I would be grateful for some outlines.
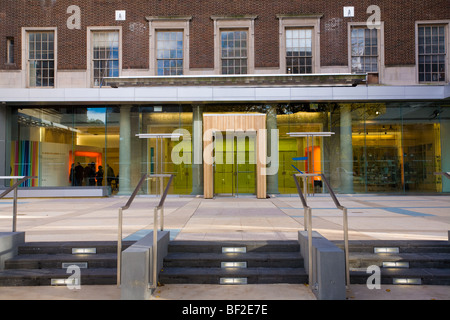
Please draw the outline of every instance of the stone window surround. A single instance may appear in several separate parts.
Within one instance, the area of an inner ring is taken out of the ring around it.
[[[385,65],[384,39],[384,23],[382,20],[379,28],[377,30],[378,57],[377,61],[378,65],[378,70],[377,74],[378,74],[379,83],[382,83],[384,73]],[[351,31],[352,27],[360,27],[367,26],[367,22],[348,22],[348,42],[347,46],[348,50],[348,72],[351,73],[352,71],[352,65],[351,44]]]
[[[119,76],[121,75],[122,71],[122,31],[122,26],[97,26],[95,27],[87,27],[87,63],[86,82],[90,88],[94,87],[93,70],[93,43],[92,34],[93,32],[110,31],[119,31]]]
[[[56,87],[57,81],[58,51],[57,53],[58,47],[57,27],[22,27],[21,36],[21,44],[22,78],[22,87],[27,88],[52,89]],[[29,51],[28,46],[28,36],[27,36],[29,32],[39,32],[43,32],[54,31],[54,86],[42,87],[30,87],[29,82],[29,69],[28,56]]]
[[[280,49],[279,51],[280,73],[285,75],[286,71],[286,29],[299,28],[305,28],[312,29],[312,73],[320,73],[320,20],[324,14],[315,14],[293,15],[284,15],[280,14],[276,16],[279,20],[279,37],[280,41],[279,45]]]
[[[247,54],[247,74],[255,74],[255,68],[254,43],[255,42],[254,35],[254,20],[258,17],[255,15],[229,16],[217,16],[215,15],[210,17],[214,23],[214,74],[222,74],[221,61],[221,47],[220,30],[226,30],[235,29],[246,30],[248,31]]]
[[[157,48],[156,41],[156,34],[158,30],[165,31],[183,31],[183,75],[189,75],[189,26],[192,16],[169,16],[165,17],[161,16],[147,16],[146,19],[149,23],[149,76],[157,76],[157,56],[156,52]]]
[[[450,59],[449,55],[450,45],[450,20],[431,20],[427,21],[416,21],[415,24],[415,80],[416,84],[444,84],[448,82],[450,78]],[[418,38],[419,38],[418,34],[418,30],[419,26],[430,26],[433,25],[444,25],[445,31],[446,59],[445,64],[446,68],[445,75],[445,82],[419,82],[419,53],[418,49],[419,43]]]

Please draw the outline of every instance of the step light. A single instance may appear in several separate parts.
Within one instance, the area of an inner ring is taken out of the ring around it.
[[[399,248],[397,247],[375,247],[374,249],[374,253],[399,253]]]
[[[394,278],[393,280],[393,284],[396,285],[421,285],[421,279],[419,278]]]
[[[72,248],[72,254],[96,254],[96,248]]]
[[[87,269],[88,267],[88,263],[86,262],[68,262],[66,263],[62,263],[62,268],[65,269],[69,268],[71,266],[76,266],[80,268],[81,269]]]
[[[222,253],[246,253],[246,247],[222,247]]]
[[[247,278],[220,278],[220,284],[226,285],[227,284],[238,284],[242,285],[247,284]]]
[[[221,268],[247,268],[247,262],[221,262]]]
[[[61,279],[51,279],[51,285],[54,286],[71,285],[79,285],[79,279],[75,278],[65,278]]]
[[[382,268],[409,268],[409,262],[383,262],[382,266],[384,267]]]

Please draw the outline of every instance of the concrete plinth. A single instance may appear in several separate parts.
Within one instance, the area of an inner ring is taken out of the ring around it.
[[[0,270],[4,270],[4,262],[18,254],[18,245],[25,243],[25,232],[2,232],[0,235]]]
[[[309,270],[308,243],[308,235],[306,231],[300,231],[298,237],[300,244],[301,253],[304,259],[305,269],[308,273],[312,272],[312,283],[309,284],[312,291],[318,300],[343,300],[346,298],[345,275],[345,258],[344,251],[318,233],[313,231],[312,244],[312,270]]]
[[[149,287],[152,283],[153,253],[153,232],[150,232],[148,235],[138,241],[134,244],[123,251],[122,256],[121,294],[121,299],[126,300],[145,300],[150,299],[153,290]],[[159,231],[158,234],[157,246],[158,272],[162,267],[164,257],[167,255],[170,238],[170,231]]]

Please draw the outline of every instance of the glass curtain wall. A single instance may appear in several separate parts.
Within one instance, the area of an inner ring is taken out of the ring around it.
[[[194,140],[201,136],[202,113],[265,113],[267,129],[278,129],[278,138],[273,150],[268,144],[267,150],[278,155],[278,170],[267,178],[267,193],[296,194],[296,188],[291,175],[298,172],[326,173],[335,191],[340,193],[413,192],[450,192],[450,182],[433,173],[450,170],[450,148],[448,136],[450,129],[449,106],[436,103],[415,102],[393,103],[311,103],[263,104],[166,105],[96,106],[68,106],[16,107],[9,109],[10,127],[7,158],[11,175],[37,175],[38,179],[28,181],[24,186],[47,187],[63,187],[110,186],[113,193],[120,192],[130,194],[144,173],[159,173],[161,156],[163,173],[174,173],[175,177],[170,190],[170,194],[202,194],[202,167],[193,163]],[[140,139],[135,136],[139,133],[171,133],[176,130],[183,134],[181,141],[163,139],[163,148],[153,139]],[[318,137],[311,139],[289,137],[288,132],[316,132],[320,131],[335,132],[331,137]],[[156,182],[149,180],[141,191],[146,194],[159,194]],[[323,192],[321,181],[318,177],[311,185],[315,192]],[[194,124],[199,121],[200,125],[195,128]]]
[[[330,131],[329,114],[329,105],[316,103],[301,103],[293,104],[282,104],[278,105],[277,124],[279,132],[279,158],[278,187],[280,193],[290,193],[295,194],[297,191],[292,175],[295,173],[324,173],[329,171],[329,161],[330,157],[328,153],[329,147],[329,137],[291,137],[287,133],[302,132],[319,132]],[[316,191],[321,186],[320,177],[315,177],[311,187],[315,186]]]
[[[81,107],[63,106],[65,107],[17,108],[12,110],[11,132],[10,171],[12,175],[36,175],[38,179],[28,181],[24,186],[61,187],[72,186],[76,187],[87,186],[99,186],[110,185],[113,177],[106,177],[108,164],[106,160],[109,152],[107,142],[106,120],[107,108],[89,107]],[[108,140],[112,146],[114,137],[109,135]],[[118,140],[118,136],[114,138]]]
[[[375,192],[441,192],[442,188],[441,179],[433,173],[441,171],[441,144],[440,121],[441,106],[431,103],[356,103],[344,104],[340,103],[331,109],[332,129],[336,133],[334,150],[330,152],[337,155],[338,162],[332,162],[330,176],[334,187],[340,192],[370,193]]]
[[[174,174],[174,178],[170,188],[169,192],[173,194],[190,194],[192,191],[192,132],[193,118],[192,107],[189,105],[184,106],[180,105],[163,105],[159,106],[145,106],[135,109],[139,114],[139,133],[169,133],[178,132],[184,135],[179,139],[173,139],[169,138],[159,139],[140,139],[139,147],[141,151],[141,167],[142,173],[148,172],[154,174],[160,173],[169,174]],[[159,194],[157,179],[147,181],[145,188],[147,194]],[[168,182],[166,178],[164,185]]]

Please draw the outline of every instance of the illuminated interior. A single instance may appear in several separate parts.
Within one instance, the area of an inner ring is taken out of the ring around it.
[[[326,174],[336,192],[443,192],[442,178],[433,174],[441,171],[443,131],[449,132],[450,121],[440,111],[446,107],[430,103],[412,103],[396,104],[374,103],[315,103],[283,104],[274,105],[258,104],[222,104],[202,106],[203,112],[219,114],[230,113],[266,113],[267,126],[278,129],[279,138],[276,144],[279,162],[276,176],[267,178],[268,193],[295,194],[296,190],[292,174],[300,172],[311,172],[314,162],[314,172]],[[35,108],[18,107],[12,110],[9,146],[10,172],[14,175],[36,175],[40,178],[28,181],[28,186],[86,187],[92,185],[84,170],[91,165],[96,174],[94,186],[110,186],[113,193],[120,189],[121,113],[121,106],[94,107],[88,106],[70,106],[44,107]],[[128,121],[131,127],[130,184],[135,185],[143,173],[157,173],[159,164],[162,158],[163,172],[176,174],[169,193],[176,194],[193,194],[194,172],[192,160],[176,164],[172,159],[172,152],[178,145],[180,141],[164,140],[162,149],[153,139],[139,139],[134,136],[139,133],[169,133],[181,129],[189,134],[184,143],[190,148],[184,148],[180,154],[183,159],[193,160],[193,105],[132,105]],[[251,135],[242,140],[235,134],[231,141],[217,140],[215,145],[214,192],[218,195],[255,194],[255,142]],[[313,132],[330,131],[336,133],[331,137],[315,137],[313,141],[289,136],[288,132]],[[156,182],[149,180],[142,192],[154,195],[157,191]],[[81,181],[75,181],[72,167],[82,166],[83,174]],[[323,192],[322,186],[318,183],[316,192]],[[301,160],[309,156],[315,159]]]

